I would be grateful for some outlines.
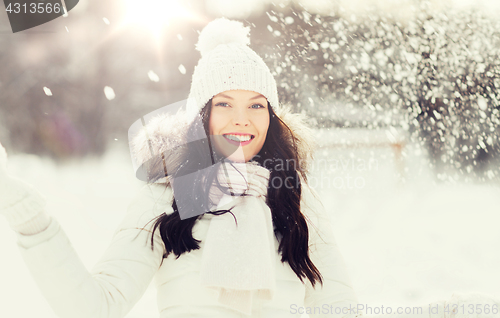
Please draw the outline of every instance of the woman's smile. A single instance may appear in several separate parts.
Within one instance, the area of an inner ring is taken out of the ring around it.
[[[250,134],[236,134],[233,133],[229,134],[225,134],[223,135],[228,142],[233,145],[239,145],[244,146],[248,145],[252,141],[255,136]]]

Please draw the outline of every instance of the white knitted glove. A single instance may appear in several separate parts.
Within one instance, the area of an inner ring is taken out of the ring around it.
[[[45,202],[44,197],[30,185],[19,179],[9,175],[6,170],[7,158],[7,154],[5,148],[0,144],[0,214],[4,215],[13,230],[25,235],[30,235],[38,233],[47,228],[50,222],[50,216],[44,212]]]

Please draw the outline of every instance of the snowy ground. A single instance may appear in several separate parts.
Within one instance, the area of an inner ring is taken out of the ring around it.
[[[404,148],[402,166],[396,165],[393,148],[388,147],[330,148],[318,151],[310,180],[322,197],[324,205],[333,215],[336,240],[344,256],[360,302],[372,306],[401,306],[414,305],[425,306],[430,302],[449,298],[454,291],[478,291],[499,296],[500,269],[500,233],[498,229],[500,198],[500,187],[496,185],[462,184],[437,184],[427,164],[425,153],[415,145],[410,144]],[[89,270],[101,256],[111,239],[111,234],[123,216],[129,200],[141,183],[134,179],[128,148],[118,146],[111,148],[102,160],[89,160],[61,165],[33,156],[11,155],[10,168],[12,172],[36,186],[48,199],[48,211],[58,219]],[[11,231],[5,221],[0,221],[0,253],[2,257],[0,264],[0,317],[17,318],[33,317],[46,318],[56,317],[39,292],[17,250],[15,233]],[[157,317],[155,289],[153,285],[126,318]],[[398,176],[398,170],[405,173],[404,179]]]

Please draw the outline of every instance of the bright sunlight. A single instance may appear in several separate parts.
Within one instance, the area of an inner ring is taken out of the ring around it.
[[[169,24],[172,19],[183,18],[188,18],[192,17],[192,14],[176,0],[125,0],[126,6],[126,13],[124,21],[125,24],[134,24],[148,29],[156,38],[160,37],[163,30]]]

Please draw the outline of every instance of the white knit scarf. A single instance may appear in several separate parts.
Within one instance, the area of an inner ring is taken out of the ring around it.
[[[214,184],[210,191],[210,197],[218,203],[216,210],[233,208],[232,212],[214,216],[211,220],[205,242],[203,253],[200,273],[202,285],[218,291],[218,302],[247,315],[252,315],[252,305],[254,297],[266,300],[273,299],[276,283],[275,277],[276,255],[274,243],[274,233],[271,212],[266,202],[270,171],[255,162],[240,163],[227,161],[220,166],[218,173],[218,179],[222,186],[231,188],[235,196],[223,194]],[[248,188],[248,196],[240,196]]]

